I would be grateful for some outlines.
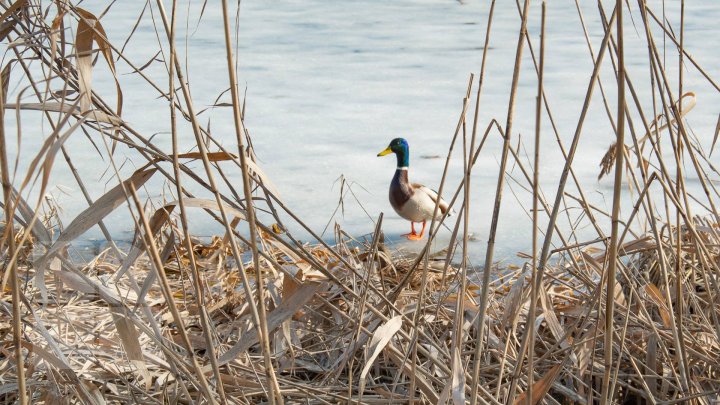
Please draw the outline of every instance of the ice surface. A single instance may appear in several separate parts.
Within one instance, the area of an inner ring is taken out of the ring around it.
[[[240,4],[237,54],[240,84],[247,89],[246,123],[262,167],[279,188],[286,203],[312,228],[320,233],[329,221],[337,221],[351,234],[362,235],[372,231],[374,218],[385,211],[384,230],[389,237],[408,232],[409,224],[392,212],[386,192],[395,167],[395,159],[375,157],[393,137],[405,137],[411,145],[411,180],[438,187],[449,143],[457,124],[470,72],[479,73],[489,2],[440,0],[354,1],[244,1]],[[567,148],[574,132],[593,66],[573,1],[548,1],[548,16],[545,89],[560,138]],[[179,5],[178,43],[197,110],[209,107],[228,86],[220,7],[209,1],[200,20],[203,2],[196,1]],[[505,126],[511,77],[520,20],[515,2],[497,1],[480,110],[480,132],[493,117]],[[614,137],[600,94],[597,90],[584,129],[574,169],[588,197],[599,207],[610,212],[611,196],[610,180],[596,181],[599,161]],[[170,151],[168,104],[122,61],[118,65],[125,97],[124,116],[137,130]],[[484,256],[501,153],[501,139],[493,132],[482,153],[473,174],[470,230],[476,237],[470,254],[477,261]],[[529,249],[531,228],[524,208],[531,200],[522,174],[516,166],[510,164],[497,240],[497,258],[511,259],[516,251]],[[705,0],[686,5],[685,46],[714,79],[720,78],[719,1]],[[686,61],[685,89],[698,93],[698,105],[688,117],[692,129],[705,149],[709,148],[717,119],[720,94]],[[514,118],[513,145],[522,140],[522,156],[532,156],[536,81],[531,53],[525,48]],[[626,15],[626,56],[629,73],[648,111],[652,111],[647,54],[640,16],[632,4],[632,19]],[[87,139],[75,135],[68,144],[82,177],[97,183],[89,185],[94,198],[116,183],[106,161],[98,160]],[[161,26],[154,1],[150,4],[125,52],[136,66],[143,66],[160,48],[151,17]],[[548,118],[543,119],[542,185],[546,198],[553,199],[563,162]],[[138,1],[117,2],[102,20],[113,42],[123,43],[146,3]],[[68,194],[55,193],[63,205],[65,222],[87,207],[63,162],[52,180]],[[236,145],[231,110],[217,107],[202,114],[202,121],[225,146]],[[44,138],[36,135],[38,114],[23,113],[24,134],[20,174]],[[581,2],[593,47],[598,52],[603,31],[595,2]],[[610,59],[606,57],[601,80],[613,117],[615,113],[615,82]],[[99,61],[94,80],[95,89],[112,100],[115,83]],[[344,214],[331,217],[338,201],[340,175],[351,183],[362,210],[351,194],[346,198]],[[455,149],[445,190],[455,190],[462,173],[461,143]],[[532,2],[528,30],[537,56],[539,43],[540,2]],[[164,65],[159,61],[142,71],[161,88],[167,88]],[[666,69],[677,94],[677,55],[668,40]],[[204,221],[193,221],[193,232],[205,236],[221,229]],[[111,220],[106,221],[114,233],[129,236],[132,224]],[[666,13],[672,24],[679,25],[679,2],[666,2]],[[180,132],[185,150],[195,143],[189,126],[183,125]],[[83,7],[100,14],[106,1],[83,1]],[[119,171],[127,176],[138,162],[127,162]],[[119,148],[117,162],[135,153]],[[230,178],[240,190],[240,172],[233,172]],[[159,197],[164,192],[157,183],[149,192]],[[9,133],[14,133],[17,123],[8,116]],[[660,0],[650,2],[653,9],[662,10]],[[292,230],[305,239],[309,236],[296,227]],[[570,208],[569,215],[577,216],[578,208]],[[608,218],[598,219],[609,228]],[[639,129],[639,116],[632,114]],[[442,156],[430,160],[421,156]],[[88,237],[99,237],[95,230]]]

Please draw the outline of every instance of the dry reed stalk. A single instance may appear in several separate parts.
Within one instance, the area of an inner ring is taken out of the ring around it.
[[[443,191],[452,153],[459,133],[463,125],[469,104],[464,101],[462,111],[459,118],[446,158],[445,164],[437,193],[438,197],[434,207],[427,241],[420,257],[423,263],[420,291],[417,303],[418,308],[424,306],[425,295],[427,284],[428,272],[429,248],[439,228],[434,228],[440,213],[440,202],[443,195]],[[412,339],[411,348],[412,348],[410,380],[410,404],[414,403],[414,391],[417,373],[416,368],[417,363],[418,337],[416,333]],[[412,323],[416,332],[420,329],[420,312],[416,311],[414,315]],[[474,80],[474,74],[471,74],[469,78],[466,93],[464,100],[469,98]],[[446,213],[440,222],[448,216]],[[448,214],[453,206],[448,207]],[[412,273],[408,272],[408,276]],[[419,264],[420,260],[416,262]]]
[[[579,1],[576,0],[575,3],[576,8],[582,29],[583,29],[583,33],[593,64],[595,61],[594,52],[585,21]],[[614,134],[617,131],[616,124],[613,118],[613,114],[610,107],[601,79],[598,80],[598,85],[601,95],[608,120],[611,126]]]
[[[360,334],[363,324],[362,320],[365,318],[365,312],[366,308],[370,282],[378,252],[378,245],[381,235],[383,215],[382,214],[378,217],[370,246],[370,259],[365,267],[366,277],[364,282],[366,286],[360,299],[360,305],[358,311],[360,322],[357,322],[357,326],[355,330],[353,342],[360,342]],[[351,357],[348,366],[348,397],[352,397],[353,383],[353,375],[354,357]],[[366,373],[361,373],[359,380],[360,385],[358,403],[361,403],[364,392],[365,379]],[[402,318],[399,322],[402,323]],[[353,346],[353,351],[356,349]]]
[[[623,159],[626,153],[616,153],[612,211],[610,245],[608,253],[608,264],[605,312],[605,330],[604,337],[605,353],[604,372],[601,399],[602,405],[612,402],[613,394],[610,388],[610,375],[613,365],[613,345],[615,292],[618,244],[620,202],[623,177]],[[623,0],[617,0],[615,9],[617,26],[617,40],[618,44],[617,51],[618,73],[617,77],[618,99],[617,128],[617,145],[624,145],[625,121],[625,78],[623,20]]]
[[[676,155],[675,161],[676,167],[676,195],[682,197],[686,211],[690,209],[688,202],[688,197],[684,185],[684,177],[681,166],[682,142],[688,143],[687,138],[681,116],[675,107],[669,107],[665,97],[666,92],[670,100],[674,100],[671,92],[665,72],[659,65],[659,55],[657,49],[654,45],[654,41],[648,27],[647,17],[643,13],[643,18],[646,28],[646,33],[649,44],[649,48],[653,57],[651,60],[654,74],[658,81],[664,84],[664,92],[660,92],[664,113],[667,117],[671,117],[670,110],[676,119],[678,126],[678,130],[677,141],[670,132],[670,139],[673,144],[673,148]],[[674,317],[671,320],[673,329],[673,333],[676,343],[676,347],[680,348],[676,356],[679,366],[681,381],[683,392],[688,392],[688,384],[685,365],[686,361],[685,357],[682,352],[683,343],[680,330],[678,330],[677,321]],[[717,221],[718,215],[697,162],[691,149],[687,149],[689,154],[709,202],[712,207],[712,211]],[[680,217],[677,215],[677,227],[680,227]],[[692,228],[694,225],[686,220],[685,224]],[[681,245],[681,239],[678,238],[676,244]],[[680,205],[677,205],[677,212],[680,213]],[[665,287],[669,297],[669,286]],[[676,260],[680,260],[680,256],[676,255]],[[667,131],[672,132],[669,126]]]
[[[693,65],[714,88],[718,91],[720,91],[720,86],[710,76],[696,61],[687,51],[684,47],[680,46],[679,42],[676,38],[673,32],[670,31],[663,22],[661,22],[655,14],[650,8],[646,7],[641,7],[641,10],[649,15],[657,24],[664,32],[663,39],[668,38],[676,45],[683,56],[688,58]]]
[[[529,9],[529,0],[525,0],[524,4],[518,41],[516,51],[506,124],[504,129],[505,133],[499,171],[493,211],[484,266],[483,267],[482,290],[480,298],[480,309],[476,329],[476,347],[474,355],[475,368],[473,375],[474,385],[478,382],[476,376],[479,365],[480,354],[482,350],[483,334],[489,287],[489,282],[494,250],[494,242],[498,224],[508,155],[512,133],[512,128],[516,94],[518,85],[524,40],[527,33],[527,21]],[[470,403],[476,403],[474,395]]]
[[[205,307],[206,300],[205,295],[205,288],[201,278],[191,244],[191,235],[189,229],[185,205],[182,190],[182,185],[179,167],[178,153],[177,126],[174,104],[175,90],[174,81],[175,77],[174,72],[175,67],[174,63],[169,63],[169,84],[171,127],[173,158],[173,171],[178,198],[178,206],[180,210],[180,218],[186,250],[189,256],[189,262],[194,283],[198,288],[199,293],[195,294],[196,302],[200,312],[200,317],[203,328],[203,335],[208,352],[219,396],[220,403],[227,403],[226,395],[217,360],[214,341],[211,335],[211,326]],[[175,29],[177,2],[173,0],[170,19],[170,29],[168,35],[168,40],[170,47],[170,60],[174,61],[176,56],[175,41]]]
[[[556,141],[560,151],[564,159],[568,160],[568,154],[563,144],[559,131],[555,122],[554,115],[550,107],[550,103],[544,91],[543,93],[543,102],[549,122],[555,136]],[[583,201],[588,201],[583,190],[583,184],[577,176],[574,169],[570,165],[569,169],[569,173]],[[526,34],[526,45],[530,53],[536,73],[539,73],[539,68],[538,63],[530,36]],[[595,229],[599,236],[603,237],[603,233],[596,221],[591,210],[585,210],[585,214],[589,216],[590,222]],[[520,1],[515,0],[519,17],[522,18],[522,11]],[[598,84],[600,81],[598,77]]]
[[[534,320],[536,316],[538,293],[535,280],[537,276],[538,202],[540,145],[541,125],[541,112],[543,88],[545,53],[545,43],[546,37],[545,33],[546,21],[546,2],[543,0],[541,15],[540,52],[539,62],[538,92],[536,104],[534,156],[533,169],[532,236],[532,256],[531,295],[530,308],[528,316],[528,320]],[[529,405],[534,397],[533,394],[535,335],[534,328],[528,328],[527,337],[529,344],[527,351],[528,361],[528,368],[527,377],[528,387],[526,393]],[[510,397],[514,398],[514,390],[510,389]],[[522,349],[520,353],[525,353]]]
[[[464,325],[463,318],[465,306],[465,300],[467,289],[468,263],[468,255],[467,251],[469,232],[470,205],[471,165],[471,158],[474,147],[477,125],[477,119],[479,106],[476,100],[472,134],[471,146],[468,145],[466,122],[465,116],[462,121],[463,147],[464,198],[462,210],[463,233],[462,248],[462,258],[460,264],[460,278],[453,322],[455,327],[452,333],[452,341],[450,345],[450,355],[452,359],[451,372],[446,387],[443,392],[448,392],[454,403],[465,403],[466,393],[465,395],[466,380],[459,347],[464,339]],[[459,214],[452,240],[448,246],[454,246],[460,223],[460,216]],[[448,248],[448,256],[446,256],[446,264],[443,268],[443,284],[445,277],[452,249]],[[463,101],[465,111],[472,91],[468,91],[467,96]],[[478,88],[476,99],[479,99],[481,89]]]
[[[225,226],[227,234],[232,234],[229,220],[220,195],[217,190],[211,168],[207,150],[204,142],[201,137],[201,131],[186,82],[182,74],[180,63],[177,55],[173,53],[174,57],[170,62],[174,66],[185,100],[193,130],[210,186],[214,193],[217,205],[221,214],[222,222]],[[245,289],[255,320],[255,324],[259,331],[263,342],[267,342],[267,332],[265,327],[263,298],[261,290],[258,292],[260,312],[253,302],[245,274],[244,269],[240,268],[241,275]],[[248,198],[248,189],[244,180],[246,195],[246,214],[250,223],[254,225],[252,209],[252,198]],[[160,10],[166,33],[170,39],[170,29],[166,13],[162,1],[158,0],[157,4]],[[255,258],[256,284],[263,286],[257,264],[257,245],[251,242]],[[234,257],[240,257],[240,252],[234,238],[229,238]],[[243,170],[243,176],[246,180],[246,166],[244,152],[241,148],[240,154]],[[220,383],[218,366],[214,362],[212,366],[219,384]],[[265,364],[269,374],[272,370],[272,364]],[[271,387],[271,398],[276,398],[275,391]],[[254,226],[251,230],[251,241],[254,240]],[[269,350],[266,344],[262,344],[265,349]]]
[[[216,403],[204,374],[194,354],[193,345],[190,340],[189,336],[181,316],[174,301],[173,294],[169,284],[163,263],[152,235],[152,232],[140,200],[134,187],[131,182],[129,190],[136,205],[138,215],[140,218],[146,236],[145,243],[152,259],[152,263],[166,299],[174,321],[177,325],[185,349],[191,357],[191,361],[205,398],[212,404]]]
[[[16,253],[18,249],[22,249],[23,243],[16,247],[15,223],[13,219],[15,215],[14,210],[15,205],[13,201],[12,186],[10,180],[4,118],[8,83],[6,83],[8,78],[3,69],[3,73],[0,78],[0,165],[5,214],[5,227],[0,244],[0,250],[4,250],[7,245],[6,257],[3,264],[3,273],[9,277],[12,300],[12,331],[14,351],[14,359],[17,372],[17,382],[18,402],[24,405],[28,403],[26,380],[25,359],[21,343],[21,295],[19,279],[17,275],[17,266]],[[3,277],[2,287],[5,288],[5,278]]]
[[[283,399],[279,392],[279,387],[272,362],[269,343],[269,336],[266,311],[263,301],[265,293],[264,280],[260,268],[259,256],[257,244],[257,227],[248,170],[248,166],[243,139],[245,132],[243,126],[234,65],[230,35],[230,29],[227,6],[227,0],[223,0],[222,3],[226,52],[226,56],[232,101],[233,115],[235,125],[237,146],[240,158],[247,218],[250,236],[250,246],[253,257],[253,265],[256,276],[256,288],[259,306],[259,329],[261,336],[261,343],[263,348],[264,364],[271,388],[269,396],[271,404],[283,404]]]
[[[550,244],[551,244],[555,225],[560,207],[560,202],[562,198],[570,169],[572,165],[579,140],[592,96],[595,83],[598,77],[601,64],[609,41],[610,31],[608,30],[605,34],[594,66],[592,75],[590,80],[581,112],[571,144],[570,149],[565,157],[566,161],[559,182],[552,211],[540,255],[538,267],[539,279],[537,285],[543,277],[543,273],[549,257]],[[615,20],[616,14],[614,11],[609,22],[610,25]]]
[[[675,287],[676,300],[677,304],[675,306],[676,313],[675,315],[678,332],[679,352],[679,357],[683,360],[679,367],[683,367],[681,373],[685,375],[683,381],[687,379],[690,372],[687,362],[686,345],[683,330],[683,283],[677,281]],[[683,91],[683,76],[684,68],[683,64],[684,20],[685,1],[681,0],[680,21],[680,49],[678,61],[678,94],[680,98],[677,103],[677,120],[682,121],[683,113],[682,105]],[[680,188],[684,186],[684,179],[680,164],[676,173],[676,184],[677,192],[680,193]],[[682,265],[680,260],[675,260],[675,275],[677,280],[682,279]],[[676,213],[676,222],[677,226],[676,233],[678,242],[682,240],[682,235],[680,223],[681,217],[679,213]],[[682,255],[682,250],[681,243],[677,243],[675,253],[675,257],[679,259]],[[682,139],[679,131],[678,133],[678,152],[682,152],[683,146]],[[686,199],[686,206],[689,211],[690,207]],[[677,159],[678,163],[682,159]],[[710,201],[712,205],[712,199]]]
[[[472,143],[469,153],[473,153],[477,130],[478,114],[480,103],[480,96],[485,75],[485,70],[487,59],[487,51],[489,47],[490,36],[492,25],[496,1],[492,0],[488,14],[483,49],[476,102],[476,107],[473,124]],[[478,360],[478,356],[475,356],[473,363],[473,373],[470,381],[471,385],[470,402],[474,405],[477,401],[479,385],[479,374],[480,364]],[[488,130],[485,133],[478,149],[478,154],[473,155],[473,159],[471,159],[470,168],[474,165],[477,156],[482,147],[489,132],[490,126],[488,126]],[[467,174],[464,181],[469,182],[471,177]],[[462,251],[465,252],[465,244]],[[480,336],[476,337],[476,343]],[[466,238],[464,236],[464,244]]]

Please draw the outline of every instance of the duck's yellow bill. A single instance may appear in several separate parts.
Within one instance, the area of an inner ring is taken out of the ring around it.
[[[386,149],[377,154],[378,157],[387,155],[394,152],[392,150],[390,147],[387,147]]]

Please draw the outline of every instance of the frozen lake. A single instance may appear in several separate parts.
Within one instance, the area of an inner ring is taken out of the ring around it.
[[[394,137],[404,137],[410,142],[410,179],[435,188],[439,184],[448,147],[458,121],[470,73],[479,73],[489,5],[488,1],[419,0],[375,1],[269,1],[243,0],[239,13],[238,80],[246,93],[246,122],[261,166],[280,191],[284,202],[318,233],[335,220],[349,233],[360,236],[371,232],[378,214],[385,212],[384,232],[392,238],[409,231],[409,224],[392,212],[386,191],[395,168],[395,159],[375,157]],[[593,65],[573,0],[548,1],[545,90],[561,140],[568,146],[577,123]],[[197,110],[212,106],[228,86],[221,11],[216,2],[193,1],[179,6],[178,43]],[[479,116],[481,132],[494,117],[504,126],[520,19],[515,2],[497,1]],[[615,137],[597,90],[585,125],[574,169],[594,205],[609,212],[612,198],[611,179],[596,180],[599,161]],[[139,131],[170,152],[168,106],[126,63],[117,63],[125,98],[123,117]],[[502,146],[501,138],[493,132],[482,152],[473,175],[470,229],[475,236],[470,253],[475,262],[484,257]],[[530,250],[529,195],[519,169],[511,164],[498,231],[496,259],[513,260],[516,251]],[[720,1],[687,2],[684,45],[713,79],[720,79],[720,36],[716,27],[720,17]],[[689,125],[704,148],[710,148],[720,108],[720,95],[691,64],[686,64],[684,89],[697,93],[698,106],[688,115]],[[637,5],[632,4],[632,19],[626,15],[626,62],[630,76],[652,117],[647,50]],[[531,156],[537,78],[527,46],[523,57],[512,142],[523,141],[527,156]],[[86,138],[78,135],[68,142],[83,178],[97,181],[90,188],[95,199],[118,182],[106,170],[110,162],[99,159]],[[155,2],[150,3],[126,49],[126,55],[136,66],[144,66],[160,49],[152,18],[160,25]],[[111,7],[101,21],[113,43],[123,44],[146,5],[140,1],[123,1]],[[563,161],[548,119],[543,119],[542,187],[549,200],[554,196]],[[63,162],[57,163],[52,192],[65,211],[61,214],[66,223],[87,207]],[[236,144],[230,108],[216,108],[201,114],[201,121],[228,148]],[[596,2],[580,1],[595,53],[599,49],[603,31]],[[44,138],[31,136],[33,114],[23,119],[24,137],[20,156],[32,156]],[[615,114],[615,81],[610,60],[606,56],[601,77],[611,110]],[[536,54],[539,48],[540,2],[532,2],[528,27]],[[109,73],[98,67],[93,86],[112,101],[115,86]],[[461,147],[456,147],[445,190],[454,190],[462,175]],[[668,40],[666,70],[672,83],[677,86],[677,53]],[[344,175],[355,194],[346,196],[344,212],[333,215],[340,195],[339,178]],[[142,72],[167,87],[165,65],[155,61]],[[113,233],[125,239],[132,237],[132,224],[115,220],[106,221]],[[222,229],[199,217],[190,226],[200,236],[218,232]],[[679,2],[667,2],[665,11],[672,25],[679,27]],[[195,143],[189,127],[185,124],[180,131],[185,150]],[[106,2],[93,0],[81,5],[99,15]],[[120,147],[114,156],[119,163],[135,154]],[[229,173],[241,190],[240,172]],[[662,11],[662,1],[649,1],[654,10]],[[120,172],[131,173],[134,162],[127,162]],[[103,238],[96,229],[87,234],[88,238]],[[308,236],[296,227],[290,229],[304,239]],[[20,172],[30,161],[22,158]],[[659,30],[653,30],[657,40],[662,41]],[[600,217],[609,230],[610,220]],[[227,93],[219,101],[229,101]]]

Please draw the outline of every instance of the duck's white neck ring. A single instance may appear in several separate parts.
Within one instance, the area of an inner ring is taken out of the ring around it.
[[[403,170],[407,171],[408,169],[408,167],[406,166],[399,166],[398,165],[397,170]]]

